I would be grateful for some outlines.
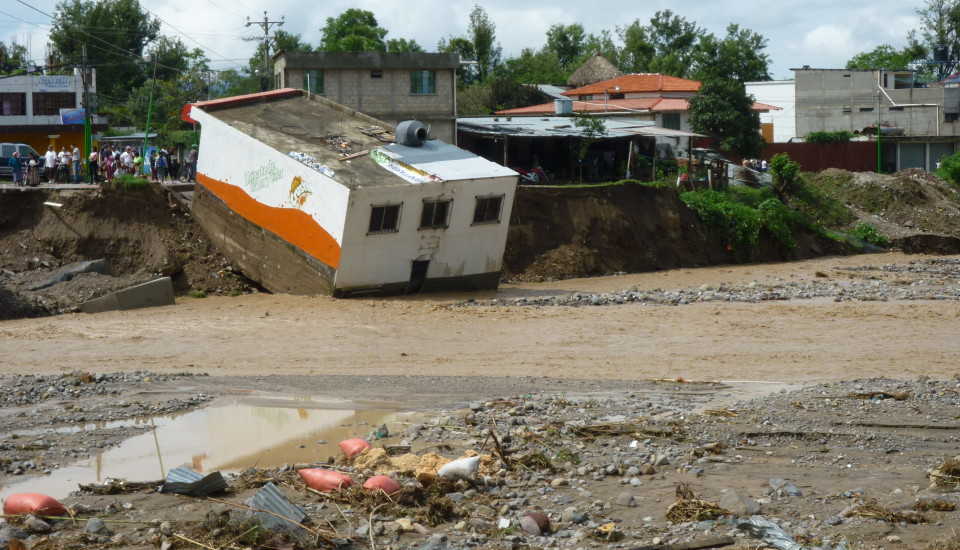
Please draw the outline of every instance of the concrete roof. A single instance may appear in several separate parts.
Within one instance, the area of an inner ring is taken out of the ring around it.
[[[456,69],[461,65],[459,53],[395,52],[315,52],[287,51],[281,50],[273,56],[274,61],[284,57],[287,68],[334,69]]]
[[[501,135],[516,137],[584,137],[583,131],[574,125],[570,117],[518,117],[508,121],[506,117],[473,117],[458,119],[458,130],[474,134]],[[612,119],[604,119],[606,130],[605,138],[619,138],[637,136],[704,137],[700,134],[656,127],[654,121],[647,121]]]
[[[375,126],[394,132],[393,126],[318,96],[310,96],[298,90],[287,89],[188,105],[183,112],[186,119],[191,107],[204,109],[210,116],[286,155],[292,152],[303,153],[333,171],[332,179],[349,188],[392,185],[410,185],[411,181],[399,175],[403,170],[392,171],[381,166],[374,157],[384,159],[383,155],[368,154],[375,149],[386,150],[395,160],[448,181],[489,178],[516,174],[510,170],[457,147],[435,140],[429,140],[421,147],[408,147],[384,142],[363,133],[360,129]],[[341,153],[363,155],[341,162]],[[345,142],[349,146],[345,148],[336,145]]]

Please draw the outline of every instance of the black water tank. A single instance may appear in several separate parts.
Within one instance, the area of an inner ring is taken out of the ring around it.
[[[949,49],[947,45],[939,44],[933,47],[933,51],[934,57],[933,61],[936,63],[945,63],[948,61]]]

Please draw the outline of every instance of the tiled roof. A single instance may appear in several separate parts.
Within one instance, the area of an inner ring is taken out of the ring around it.
[[[616,113],[643,111],[647,111],[654,107],[661,98],[612,99],[605,102],[602,98],[598,100],[582,101],[572,100],[572,112],[606,113]],[[497,111],[497,115],[516,115],[520,116],[527,115],[555,114],[555,103],[552,102],[533,106]]]
[[[619,86],[618,93],[669,92],[697,92],[701,86],[700,82],[685,79],[656,73],[642,73],[638,74],[630,74],[564,92],[565,96],[600,95],[611,92]]]

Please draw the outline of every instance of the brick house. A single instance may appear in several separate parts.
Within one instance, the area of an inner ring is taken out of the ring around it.
[[[274,79],[276,88],[297,88],[322,96],[335,102],[393,125],[406,120],[418,120],[429,126],[431,137],[450,143],[456,143],[456,70],[460,65],[459,54],[399,52],[293,52],[281,51],[274,55]]]

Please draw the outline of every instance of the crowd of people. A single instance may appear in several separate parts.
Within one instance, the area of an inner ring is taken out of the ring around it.
[[[31,152],[29,159],[23,159],[15,152],[9,162],[13,172],[14,184],[18,186],[35,186],[45,179],[48,184],[61,183],[79,183],[85,178],[89,184],[98,184],[102,181],[109,182],[120,175],[144,175],[144,159],[140,150],[132,146],[121,147],[109,145],[89,154],[85,177],[82,171],[81,155],[78,147],[72,145],[68,148],[63,146],[58,154],[51,144],[41,158]],[[151,151],[149,159],[150,176],[153,181],[163,182],[176,180],[180,174],[180,164],[171,147],[166,146]],[[187,152],[186,177],[188,181],[195,182],[196,174],[197,148],[195,145]]]
[[[756,159],[743,159],[743,167],[751,169],[762,173],[766,173],[768,169],[768,164],[766,160]]]

